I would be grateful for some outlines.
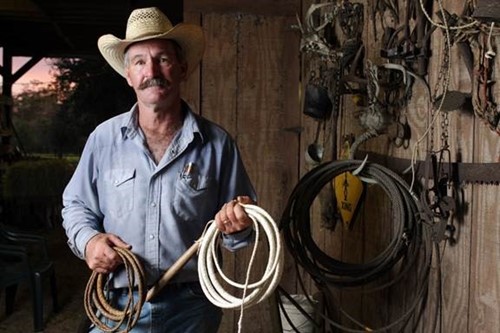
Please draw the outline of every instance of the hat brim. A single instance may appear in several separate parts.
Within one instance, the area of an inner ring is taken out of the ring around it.
[[[191,74],[198,65],[202,58],[204,52],[205,44],[202,30],[200,26],[190,24],[180,23],[175,26],[171,29],[164,33],[153,35],[149,35],[133,39],[120,39],[110,34],[101,36],[98,41],[98,47],[102,55],[112,68],[125,78],[126,76],[124,62],[124,54],[127,47],[134,43],[152,39],[170,39],[176,41],[184,51],[188,68],[187,75]]]

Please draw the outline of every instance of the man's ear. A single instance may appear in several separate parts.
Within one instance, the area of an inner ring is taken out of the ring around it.
[[[133,87],[132,83],[129,77],[129,73],[127,67],[125,70],[125,77],[129,86],[132,87]]]
[[[187,79],[187,75],[188,67],[187,62],[183,62],[180,67],[181,67],[181,77],[183,81]]]

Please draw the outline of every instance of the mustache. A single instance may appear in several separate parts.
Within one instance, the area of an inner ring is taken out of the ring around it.
[[[168,87],[169,85],[169,83],[166,79],[162,78],[153,78],[149,79],[140,84],[138,88],[141,90],[143,90],[147,88],[155,86],[164,87]]]

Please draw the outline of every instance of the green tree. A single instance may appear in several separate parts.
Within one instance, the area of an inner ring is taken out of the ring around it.
[[[39,153],[47,153],[52,152],[50,133],[52,127],[51,120],[57,113],[59,108],[56,90],[51,86],[46,87],[39,87],[27,90],[15,96],[15,102],[13,112],[13,127],[15,135],[14,138],[18,146],[28,153],[38,152]]]
[[[126,81],[107,65],[103,60],[89,59],[58,59],[53,63],[55,70],[56,86],[61,107],[53,122],[54,130],[54,141],[61,143],[65,141],[72,142],[73,148],[73,153],[79,153],[89,134],[98,124],[111,117],[126,111],[131,107],[135,100],[133,90],[127,85]],[[73,136],[73,140],[63,140],[68,136]]]
[[[52,64],[54,71],[54,82],[50,85],[25,91],[16,96],[13,118],[14,128],[17,134],[18,146],[28,153],[53,153],[61,156],[65,154],[79,154],[89,134],[98,124],[111,117],[128,110],[135,101],[135,95],[124,79],[113,70],[103,60],[89,59],[71,59],[54,59]]]

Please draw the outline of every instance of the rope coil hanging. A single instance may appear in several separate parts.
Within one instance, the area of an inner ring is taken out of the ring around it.
[[[419,218],[419,209],[416,199],[411,194],[406,183],[397,174],[382,166],[369,162],[361,168],[362,161],[352,160],[344,160],[323,164],[313,169],[300,180],[291,195],[283,214],[280,227],[283,231],[285,243],[300,265],[309,272],[317,282],[328,283],[339,286],[358,286],[374,280],[389,270],[404,257],[413,259],[416,255],[422,242],[426,237]],[[393,207],[394,235],[386,248],[370,261],[360,264],[343,262],[331,257],[320,249],[311,236],[310,207],[321,189],[335,177],[347,171],[353,172],[360,167],[358,175],[363,179],[375,181],[386,193],[390,197]],[[404,266],[415,262],[411,259],[402,261]]]
[[[409,299],[410,305],[393,321],[383,327],[368,330],[376,332],[384,332],[390,329],[408,325],[412,319],[422,315],[416,308],[424,306],[427,294],[432,254],[432,245],[429,228],[424,224],[420,216],[422,210],[417,199],[411,192],[406,182],[391,170],[377,164],[355,160],[341,160],[322,164],[309,171],[297,184],[290,197],[281,219],[280,228],[283,232],[285,243],[298,264],[307,272],[325,294],[332,295],[329,287],[346,288],[364,287],[357,289],[364,293],[382,290],[411,275],[415,280],[415,286],[412,290],[413,299]],[[391,219],[394,223],[392,230],[393,235],[388,245],[376,256],[367,262],[361,263],[344,262],[329,256],[315,242],[311,234],[310,208],[319,192],[337,176],[345,172],[351,172],[366,182],[378,184],[390,198],[392,207]],[[340,308],[341,313],[350,321],[362,329],[354,329],[338,323],[323,315],[320,315],[332,325],[346,332],[365,332],[368,328],[361,324]]]
[[[344,310],[340,304],[336,306],[347,322],[354,324],[356,328],[346,326],[346,322],[338,322],[326,314],[319,314],[328,324],[345,332],[386,332],[393,329],[402,331],[413,323],[418,322],[427,299],[432,257],[432,245],[430,229],[421,217],[422,210],[418,200],[411,192],[406,182],[391,170],[377,164],[355,160],[343,160],[322,164],[311,170],[301,179],[293,191],[282,216],[280,225],[286,246],[296,260],[297,268],[301,267],[308,273],[325,296],[331,299],[336,298],[331,288],[341,288],[352,291],[357,291],[365,294],[382,290],[402,282],[408,290],[409,304],[393,315],[389,323],[377,328],[369,327],[357,320]],[[349,172],[360,177],[363,181],[379,185],[390,199],[393,214],[389,217],[393,224],[391,231],[392,237],[387,246],[369,261],[361,263],[344,262],[331,257],[316,244],[311,234],[310,208],[319,192],[337,176],[345,172]]]

